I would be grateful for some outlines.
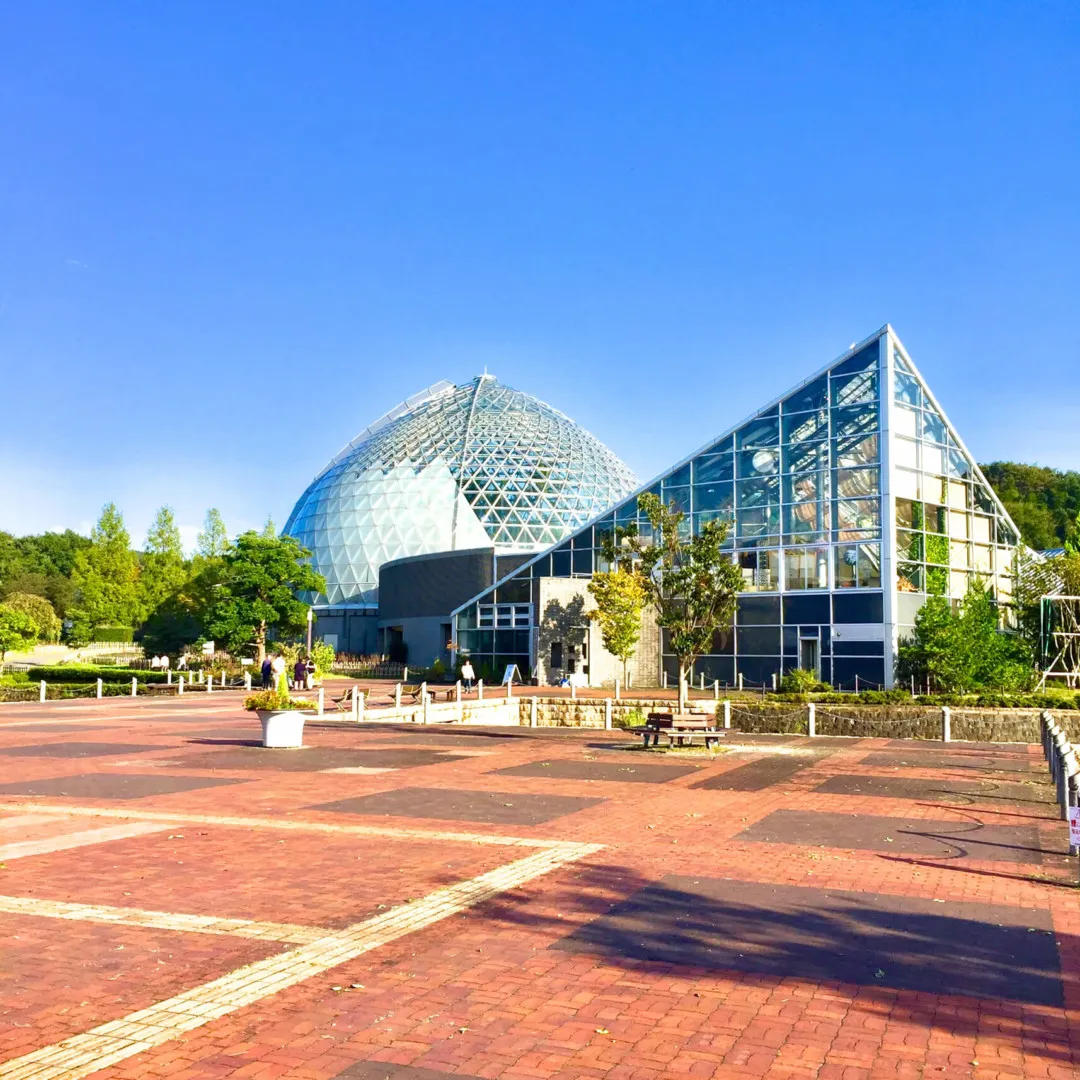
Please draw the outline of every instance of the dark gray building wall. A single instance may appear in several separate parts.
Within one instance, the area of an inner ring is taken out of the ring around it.
[[[375,654],[378,650],[376,630],[377,626],[377,613],[374,609],[346,608],[328,608],[316,608],[316,618],[313,629],[313,639],[324,641],[333,646],[338,653],[360,656]]]

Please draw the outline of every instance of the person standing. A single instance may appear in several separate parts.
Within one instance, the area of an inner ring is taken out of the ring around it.
[[[271,668],[273,687],[278,690],[283,690],[287,691],[287,681],[283,684],[285,678],[286,666],[286,661],[280,653],[275,655],[271,663]]]
[[[266,655],[261,666],[262,687],[263,691],[271,688],[272,661],[269,655]]]
[[[302,658],[298,657],[293,667],[293,689],[300,690],[305,688],[307,672],[306,661]]]
[[[471,692],[473,688],[473,684],[475,679],[475,673],[470,660],[466,657],[461,669],[461,676],[466,692]]]

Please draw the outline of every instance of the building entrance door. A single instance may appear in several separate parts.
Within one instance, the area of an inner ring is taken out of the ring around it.
[[[820,663],[819,642],[818,638],[801,638],[799,644],[800,648],[799,652],[800,668],[814,672],[815,678],[820,678]]]

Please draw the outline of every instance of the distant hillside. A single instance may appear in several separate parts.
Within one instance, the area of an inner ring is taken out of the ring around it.
[[[1061,546],[1072,533],[1073,524],[1080,510],[1080,471],[1060,471],[1046,467],[1008,462],[994,462],[980,466],[1012,517],[1027,544],[1037,550]]]

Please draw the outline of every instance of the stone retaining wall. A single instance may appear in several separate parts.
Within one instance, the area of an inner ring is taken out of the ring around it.
[[[816,735],[943,740],[943,710],[933,706],[816,704],[815,710]],[[951,710],[951,737],[953,741],[1039,743],[1039,709],[997,709]],[[521,725],[600,728],[605,726],[605,701],[594,699],[551,699],[518,697],[516,701]],[[731,728],[745,732],[807,735],[808,731],[808,709],[805,704],[740,702],[731,702]],[[656,710],[661,703],[646,699],[612,701],[612,725],[616,727],[643,723],[648,713]],[[1080,741],[1080,713],[1059,710],[1053,714],[1072,740]],[[722,707],[717,707],[717,726],[722,726]],[[696,703],[700,712],[709,703]]]

